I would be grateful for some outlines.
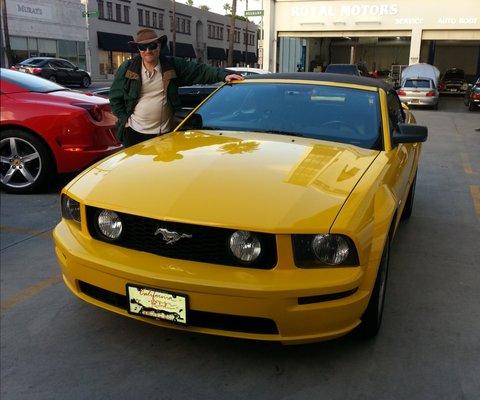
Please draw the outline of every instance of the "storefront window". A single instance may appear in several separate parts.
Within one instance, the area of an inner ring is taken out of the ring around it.
[[[56,42],[55,40],[47,39],[38,39],[38,44],[39,56],[55,57],[57,52],[56,46]]]
[[[59,57],[63,58],[71,62],[76,65],[77,65],[78,61],[77,52],[77,42],[74,41],[60,40],[58,42],[58,53]]]
[[[27,38],[23,37],[10,36],[10,42],[11,48],[13,55],[13,62],[16,63],[20,62],[28,58],[29,54],[28,51]]]
[[[29,57],[33,57],[38,56],[38,47],[37,38],[28,38],[28,43]]]
[[[111,72],[109,72],[109,54],[110,52],[104,50],[100,50],[98,51],[99,65],[99,73],[102,75],[106,75]]]

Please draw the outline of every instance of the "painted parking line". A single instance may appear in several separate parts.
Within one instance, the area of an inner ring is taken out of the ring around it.
[[[43,233],[45,232],[43,231],[37,230],[35,229],[27,228],[12,226],[4,225],[0,225],[0,232],[7,233],[22,234],[35,235],[39,235]]]
[[[19,304],[30,299],[44,290],[57,284],[62,281],[62,275],[57,275],[50,278],[41,281],[36,284],[28,287],[17,294],[13,296],[8,298],[1,303],[1,312],[7,311]]]
[[[478,220],[480,221],[480,186],[476,185],[471,185],[470,188],[471,195],[473,199],[474,206]]]
[[[461,155],[464,172],[469,175],[475,174],[474,173],[467,153],[463,152]]]

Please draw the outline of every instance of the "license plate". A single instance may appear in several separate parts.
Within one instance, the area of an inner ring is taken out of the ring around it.
[[[27,72],[26,68],[19,68],[19,71],[22,72]]]
[[[187,308],[188,298],[184,295],[151,288],[127,284],[128,309],[129,313],[136,315],[152,318],[160,320],[165,320],[184,325],[187,323]]]
[[[417,99],[413,99],[410,101],[413,105],[415,103],[419,103],[419,100]]]

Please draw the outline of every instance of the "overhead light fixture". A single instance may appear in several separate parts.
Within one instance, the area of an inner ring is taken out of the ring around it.
[[[396,38],[397,40],[401,40],[401,37],[397,36]]]
[[[347,36],[345,36],[345,39],[351,40],[351,37]]]

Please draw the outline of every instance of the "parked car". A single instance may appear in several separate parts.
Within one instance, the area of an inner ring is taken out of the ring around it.
[[[439,93],[432,79],[424,78],[407,78],[402,83],[401,88],[397,90],[398,95],[402,103],[409,105],[420,106],[427,106],[438,110]]]
[[[102,97],[109,99],[109,95],[110,87],[103,87],[91,91],[91,94]]]
[[[179,90],[179,97],[183,108],[192,109],[202,102],[208,96],[222,85],[222,81],[218,83],[210,84],[203,84],[180,87]],[[227,71],[241,75],[245,77],[250,76],[266,74],[270,74],[271,72],[262,69],[246,67],[228,67]]]
[[[294,73],[288,74],[258,75],[221,87],[172,132],[129,148],[92,167],[62,190],[62,219],[54,231],[55,249],[66,285],[78,298],[116,313],[164,327],[210,334],[292,343],[331,339],[355,330],[368,337],[376,334],[380,326],[386,289],[391,244],[402,216],[408,218],[412,212],[421,142],[427,139],[427,128],[417,125],[411,112],[403,109],[395,91],[379,80],[334,74]]]
[[[469,84],[466,91],[465,95],[464,100],[465,105],[469,107],[469,111],[473,111],[477,110],[480,106],[480,77],[479,77],[474,84]]]
[[[120,149],[121,145],[116,138],[114,130],[116,120],[112,113],[108,101],[99,97],[86,95],[79,92],[70,90],[53,82],[32,75],[1,68],[1,88],[0,153],[1,157],[0,170],[1,189],[13,193],[25,193],[37,190],[56,174],[79,171],[98,160]]]
[[[352,75],[358,76],[371,77],[366,67],[360,64],[329,64],[324,71],[327,73],[332,73]]]
[[[25,72],[65,85],[79,85],[83,87],[88,87],[91,83],[91,79],[89,73],[86,71],[77,67],[69,61],[60,58],[42,57],[34,57],[25,60],[13,66],[11,69],[21,72]]]
[[[448,69],[442,77],[439,86],[440,93],[449,94],[465,93],[467,89],[468,85],[467,79],[466,81],[464,70],[456,68],[451,68],[453,69]]]
[[[267,70],[257,68],[247,67],[228,67],[227,70],[233,72],[231,73],[236,73],[244,77],[253,75],[262,74],[270,74],[271,72]]]

